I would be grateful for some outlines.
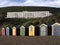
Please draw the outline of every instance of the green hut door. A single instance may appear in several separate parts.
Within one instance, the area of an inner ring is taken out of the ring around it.
[[[21,36],[25,36],[25,27],[23,26],[21,27],[20,28],[20,34]]]

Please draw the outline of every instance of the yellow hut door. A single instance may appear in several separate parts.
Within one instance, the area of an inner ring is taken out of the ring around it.
[[[34,27],[33,26],[29,28],[29,36],[34,36]]]
[[[16,35],[16,31],[17,30],[13,29],[13,36]]]
[[[16,28],[13,28],[12,31],[12,35],[15,36],[16,36]]]

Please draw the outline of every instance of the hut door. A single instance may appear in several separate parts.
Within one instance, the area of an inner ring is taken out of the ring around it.
[[[60,27],[59,26],[55,26],[54,29],[54,36],[59,36],[60,34]]]
[[[23,28],[21,28],[20,33],[20,35],[25,35],[25,29]]]
[[[5,36],[5,30],[6,29],[2,28],[2,36]]]
[[[17,30],[13,29],[13,35],[16,35],[16,31]]]
[[[47,28],[43,26],[42,28],[41,26],[40,35],[42,36],[46,36],[47,34]]]
[[[9,35],[10,31],[9,33],[9,28],[6,28],[6,35]]]
[[[12,31],[12,35],[15,36],[16,35],[16,31],[15,26]]]
[[[6,30],[6,35],[9,35],[9,30]]]
[[[29,36],[34,36],[34,27],[30,27],[29,30]]]

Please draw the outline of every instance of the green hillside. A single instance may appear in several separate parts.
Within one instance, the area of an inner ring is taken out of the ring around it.
[[[0,31],[2,26],[3,27],[10,26],[8,27],[17,26],[25,25],[23,26],[27,27],[31,24],[36,25],[34,26],[38,26],[43,23],[44,23],[48,25],[49,24],[50,25],[56,22],[59,22],[60,24],[60,8],[47,7],[42,7],[30,6],[16,6],[18,7],[14,6],[12,7],[6,7],[0,8]],[[19,12],[20,11],[50,11],[53,15],[49,17],[42,18],[32,19],[20,19],[22,18],[18,19],[19,18],[11,19],[7,19],[5,18],[7,14],[7,12]]]
[[[8,12],[14,12],[19,11],[17,12],[22,11],[49,11],[53,13],[60,13],[60,8],[47,7],[42,7],[36,6],[38,7],[34,6],[15,6],[11,7],[6,7],[0,8],[0,17],[3,16],[3,17],[6,16],[7,11]]]

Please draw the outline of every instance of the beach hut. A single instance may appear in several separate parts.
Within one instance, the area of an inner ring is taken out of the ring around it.
[[[47,36],[47,25],[45,24],[41,24],[40,27],[40,36]]]
[[[16,27],[13,27],[12,30],[12,35],[15,36],[16,36]]]
[[[35,36],[35,26],[31,25],[29,27],[29,36]]]
[[[25,28],[26,27],[22,26],[20,28],[20,36],[25,36]]]
[[[60,36],[60,24],[58,23],[54,23],[52,26],[52,36]]]
[[[5,28],[2,28],[2,36],[5,36]]]
[[[9,27],[6,27],[6,35],[9,36],[10,35],[10,31]]]

